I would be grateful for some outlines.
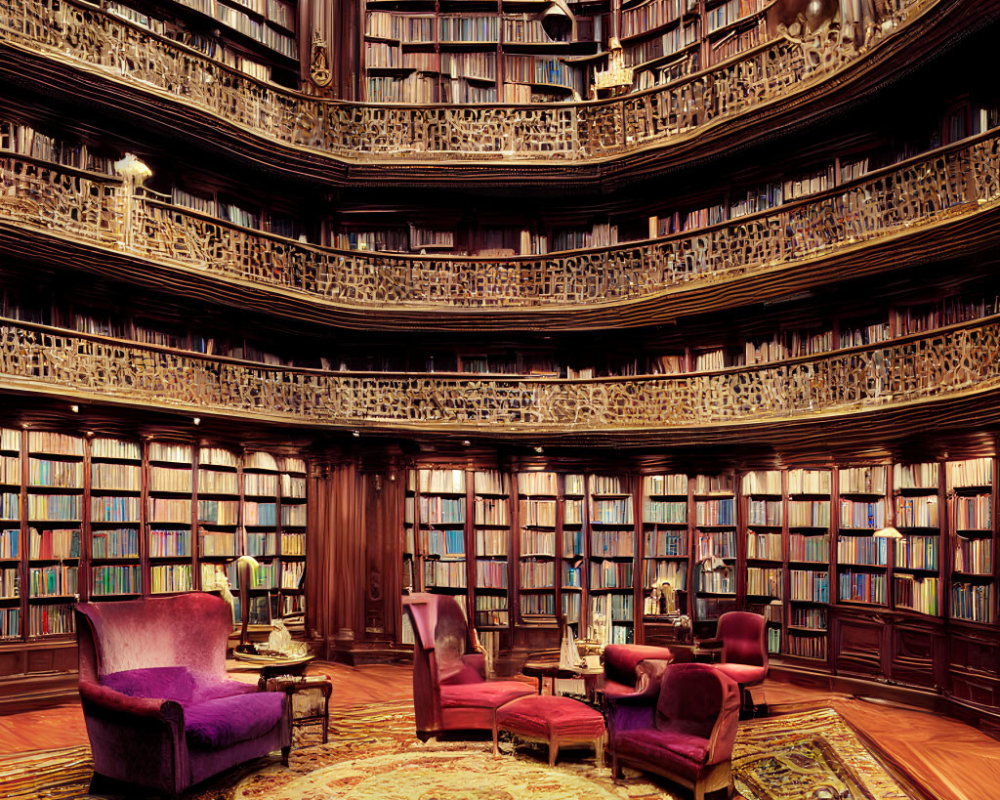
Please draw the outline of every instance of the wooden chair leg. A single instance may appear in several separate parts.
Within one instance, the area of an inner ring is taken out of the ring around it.
[[[289,767],[289,757],[291,748],[290,746],[286,746],[281,748],[282,759],[282,763],[285,767]]]
[[[549,766],[551,767],[555,765],[559,750],[559,745],[557,740],[549,742]]]
[[[498,728],[495,716],[494,714],[494,719],[492,729],[493,755],[498,756],[499,755],[498,740]]]
[[[595,741],[595,761],[598,769],[603,769],[604,765],[604,742],[603,736]]]

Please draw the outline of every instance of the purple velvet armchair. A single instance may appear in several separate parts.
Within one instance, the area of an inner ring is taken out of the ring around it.
[[[643,645],[611,644],[606,646],[603,652],[604,678],[604,694],[606,698],[615,698],[641,692],[659,680],[664,668],[673,660],[674,656],[668,648]]]
[[[227,640],[233,624],[229,605],[217,596],[200,593],[117,602],[79,603],[76,612],[79,649],[79,690],[95,765],[95,784],[105,777],[175,796],[184,789],[234,765],[280,749],[286,764],[291,742],[290,710],[285,692],[257,692],[257,686],[227,679],[225,668]]]
[[[613,777],[620,778],[622,764],[661,775],[694,790],[695,800],[703,800],[707,793],[725,789],[729,798],[732,794],[731,759],[738,726],[738,689],[736,684],[710,664],[680,663],[666,666],[659,682],[640,693],[608,700],[609,750],[611,754]]]
[[[426,593],[416,593],[403,598],[404,609],[410,616],[415,634],[413,688],[417,735],[423,741],[447,731],[466,730],[493,730],[495,710],[509,701],[535,693],[532,687],[520,681],[485,681],[485,655],[476,651],[475,631],[469,628],[463,612],[455,599],[449,596]]]

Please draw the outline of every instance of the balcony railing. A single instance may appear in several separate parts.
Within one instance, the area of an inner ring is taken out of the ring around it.
[[[343,309],[439,313],[455,310],[492,309],[553,311],[668,296],[682,291],[769,273],[781,276],[782,270],[904,234],[926,230],[944,221],[971,217],[994,210],[1000,200],[1000,129],[880,170],[816,196],[703,229],[640,243],[542,256],[485,259],[439,256],[409,256],[322,248],[240,227],[132,192],[118,179],[9,154],[0,154],[0,221],[128,254],[172,269]]]
[[[77,0],[0,0],[0,43],[102,74],[110,79],[214,116],[225,124],[289,146],[317,151],[342,160],[372,162],[381,159],[420,161],[447,159],[577,162],[602,159],[658,145],[791,96],[802,94],[865,56],[890,35],[942,0],[875,0],[876,24],[860,46],[828,28],[820,37],[803,42],[781,38],[680,82],[605,101],[570,104],[510,106],[379,106],[323,100],[293,92],[254,79],[190,49]]]
[[[204,416],[210,413],[291,424],[393,430],[479,433],[483,435],[601,433],[610,436],[735,424],[749,425],[779,421],[784,426],[826,415],[830,420],[872,410],[905,408],[924,401],[959,398],[970,393],[995,392],[1000,386],[1000,315],[875,346],[858,347],[771,365],[683,375],[581,380],[480,377],[452,374],[349,373],[275,367],[173,350],[9,320],[0,320],[0,388],[143,406]]]

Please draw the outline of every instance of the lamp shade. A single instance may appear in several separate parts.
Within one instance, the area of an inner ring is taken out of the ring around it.
[[[902,533],[897,528],[892,525],[887,526],[875,531],[873,535],[874,537],[879,538],[902,539]]]

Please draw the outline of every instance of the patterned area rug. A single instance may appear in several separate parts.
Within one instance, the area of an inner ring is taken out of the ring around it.
[[[625,781],[615,785],[607,767],[597,770],[591,750],[561,752],[556,768],[548,768],[545,746],[519,745],[504,741],[501,758],[493,758],[489,741],[420,743],[415,737],[411,702],[356,706],[331,712],[329,744],[321,745],[319,728],[298,729],[289,769],[276,758],[260,759],[216,778],[184,796],[188,800],[480,800],[680,800],[689,796],[628,770]],[[742,723],[733,757],[737,791],[748,800],[906,800],[907,796],[833,709],[821,709]],[[88,748],[80,747],[0,758],[0,797],[12,800],[152,800],[151,794],[88,795],[91,766]]]

